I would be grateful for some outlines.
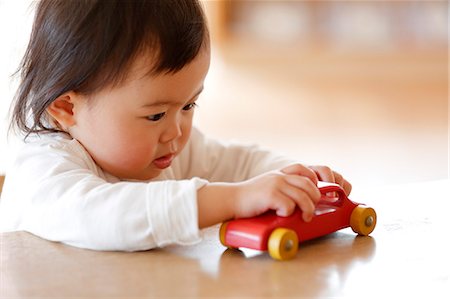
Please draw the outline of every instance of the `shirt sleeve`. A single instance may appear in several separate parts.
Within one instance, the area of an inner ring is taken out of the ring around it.
[[[246,145],[235,143],[226,143],[205,137],[201,132],[194,128],[191,137],[188,148],[183,153],[184,156],[181,160],[185,162],[180,166],[186,171],[183,176],[190,177],[201,177],[207,179],[212,182],[236,182],[246,180],[266,172],[279,169],[299,162],[254,145]]]
[[[43,238],[64,243],[78,247],[99,250],[117,250],[130,251],[145,250],[170,244],[192,244],[200,240],[197,213],[197,190],[207,182],[197,178],[176,181],[172,180],[153,182],[108,182],[94,166],[94,162],[76,141],[70,141],[65,146],[51,145],[26,146],[19,156],[13,168],[8,172],[0,207],[0,230],[25,230]]]

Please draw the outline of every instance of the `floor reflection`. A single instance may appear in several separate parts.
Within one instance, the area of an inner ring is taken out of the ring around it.
[[[256,296],[273,295],[278,293],[287,296],[301,295],[311,297],[338,295],[345,285],[350,272],[356,267],[367,265],[374,256],[376,249],[376,242],[374,237],[362,237],[342,232],[338,232],[321,238],[300,244],[299,251],[296,257],[292,260],[282,262],[271,259],[267,252],[262,252],[246,250],[226,249],[222,254],[220,261],[219,276],[228,288],[242,291],[244,295],[252,294],[247,292],[252,285]],[[264,285],[264,293],[258,293],[260,288]]]

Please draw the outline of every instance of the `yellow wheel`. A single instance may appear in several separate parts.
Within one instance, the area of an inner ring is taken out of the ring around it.
[[[298,248],[298,239],[297,234],[293,230],[282,228],[276,228],[271,234],[269,238],[268,245],[268,250],[271,257],[278,260],[286,260],[294,258],[297,252]]]
[[[225,222],[221,224],[219,234],[221,244],[226,247],[230,247],[225,243],[225,236],[228,223],[229,222]]]
[[[350,220],[350,225],[353,231],[358,234],[366,236],[370,234],[374,229],[376,225],[377,218],[375,210],[372,208],[364,206],[357,206],[352,212]]]

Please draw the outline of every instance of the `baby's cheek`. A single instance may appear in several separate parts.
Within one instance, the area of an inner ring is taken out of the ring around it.
[[[141,169],[147,167],[151,164],[154,159],[153,154],[153,147],[144,147],[134,148],[130,146],[124,146],[116,155],[116,161],[122,165],[127,168],[134,169]]]

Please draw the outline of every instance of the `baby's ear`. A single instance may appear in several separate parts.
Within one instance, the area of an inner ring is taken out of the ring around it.
[[[74,103],[78,100],[75,98],[79,95],[71,91],[66,93],[65,93],[60,96],[53,101],[47,108],[47,112],[53,119],[56,123],[57,126],[64,130],[66,130],[70,127],[76,124],[74,113]]]

